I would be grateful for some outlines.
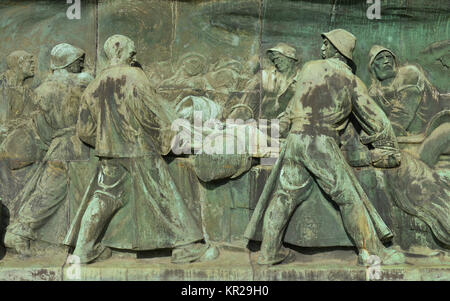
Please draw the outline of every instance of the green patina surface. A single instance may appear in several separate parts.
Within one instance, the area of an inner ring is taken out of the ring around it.
[[[68,20],[66,16],[67,4],[44,1],[3,1],[0,5],[0,38],[3,42],[0,46],[0,55],[5,57],[14,50],[23,49],[37,57],[37,75],[25,83],[34,88],[44,82],[50,69],[50,50],[58,43],[66,42],[81,48],[86,52],[86,71],[98,76],[108,63],[102,46],[112,34],[122,34],[134,41],[138,53],[137,57],[152,86],[172,77],[181,68],[180,59],[188,52],[201,53],[209,67],[234,59],[246,73],[247,63],[256,55],[264,66],[269,63],[265,51],[282,41],[296,48],[300,66],[309,61],[320,59],[321,33],[337,28],[347,29],[357,37],[354,61],[358,68],[356,74],[368,87],[371,83],[368,52],[374,44],[382,45],[394,51],[401,64],[419,64],[430,81],[442,94],[449,92],[448,85],[450,58],[450,25],[448,1],[402,0],[382,1],[381,20],[369,20],[366,16],[368,5],[363,1],[301,1],[279,0],[199,1],[138,1],[124,0],[82,1],[82,20]],[[181,158],[165,157],[170,174],[205,240],[214,244],[242,243],[245,231],[273,167],[258,165],[236,178],[202,182],[195,173],[194,156]],[[414,208],[423,203],[416,195],[432,195],[444,203],[448,203],[449,193],[436,183],[436,174],[443,178],[450,178],[448,166],[438,172],[432,171],[405,153],[400,168],[387,170],[370,167],[354,167],[353,171],[372,204],[394,235],[393,243],[404,249],[419,245],[444,250],[448,248],[436,239],[429,225],[434,223]],[[337,279],[366,280],[366,271],[362,268],[349,269],[324,262],[320,256],[316,259],[317,265],[305,266],[295,264],[274,269],[255,270],[256,259],[246,253],[235,264],[243,267],[238,270],[229,270],[227,262],[233,255],[226,252],[222,264],[201,263],[198,267],[165,267],[168,262],[149,259],[150,270],[139,269],[133,260],[114,258],[107,262],[87,268],[82,279],[233,280],[333,280]],[[283,241],[297,247],[353,247],[354,243],[345,230],[338,207],[316,186],[310,196],[294,213],[287,227]],[[27,279],[62,280],[60,261],[51,268],[31,265],[30,271],[12,261],[0,262],[0,276],[6,279]],[[440,267],[442,260],[429,268],[419,261],[422,266],[416,268],[402,267],[386,270],[386,280],[448,280],[448,268]],[[3,208],[3,225],[19,206],[8,200],[2,201],[9,206]],[[363,151],[347,152],[346,160],[360,163]],[[226,91],[240,95],[246,92],[245,87],[236,85]],[[71,185],[67,192],[77,200],[81,199],[81,193]],[[71,204],[69,221],[63,220],[68,229],[77,206]],[[8,196],[20,193],[20,185],[9,187]],[[401,142],[401,147],[417,154],[418,148]],[[70,171],[75,178],[83,177],[84,169]],[[261,222],[257,228],[255,239],[261,240]],[[56,222],[45,225],[42,231],[50,231]],[[250,85],[256,94],[262,93],[258,86]],[[6,61],[1,60],[0,71],[6,70]],[[225,104],[231,97],[227,96],[220,101]],[[114,269],[108,269],[106,265],[114,263]],[[443,136],[449,131],[440,127]],[[224,166],[210,166],[219,169]]]

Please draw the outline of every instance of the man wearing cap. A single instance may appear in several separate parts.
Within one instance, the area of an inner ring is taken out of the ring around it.
[[[340,28],[323,34],[322,60],[307,62],[299,74],[295,93],[286,110],[286,116],[291,128],[285,146],[272,172],[280,175],[272,177],[275,183],[271,188],[267,183],[244,236],[251,239],[254,235],[263,207],[270,201],[264,215],[261,253],[257,261],[261,264],[275,264],[284,260],[288,254],[281,248],[282,238],[290,217],[298,205],[308,198],[314,185],[318,185],[332,200],[339,208],[345,229],[359,251],[358,262],[368,266],[370,255],[378,255],[383,264],[396,264],[404,262],[404,255],[392,249],[386,249],[381,241],[391,238],[392,234],[371,204],[339,148],[341,135],[349,121],[350,113],[356,118],[367,135],[361,138],[364,144],[371,144],[374,148],[372,154],[372,163],[377,166],[393,167],[401,163],[396,140],[388,119],[368,95],[366,87],[359,78],[352,73],[353,60],[352,55],[357,39],[350,33]]]
[[[284,112],[293,94],[298,70],[298,60],[295,48],[285,43],[278,43],[276,46],[267,50],[267,55],[273,65],[271,68],[262,70],[262,74],[256,74],[247,86],[246,91],[247,91],[237,105],[235,105],[230,109],[230,113],[227,118],[230,119],[240,119],[244,120],[255,119],[274,119]],[[260,93],[262,87],[262,101]]]
[[[435,87],[431,84],[424,74],[417,66],[411,65],[400,66],[396,55],[389,49],[378,45],[374,45],[369,52],[369,69],[371,77],[371,85],[369,89],[370,96],[379,104],[391,121],[394,130],[397,136],[405,136],[411,134],[419,134],[424,132],[430,120],[438,113],[444,109],[449,109],[449,103],[445,104]]]
[[[84,197],[65,240],[65,244],[74,247],[73,255],[78,256],[81,263],[87,263],[107,257],[111,254],[110,248],[133,250],[150,250],[164,248],[175,248],[172,252],[172,262],[176,263],[197,261],[202,258],[213,259],[208,255],[218,255],[217,250],[199,242],[204,238],[200,224],[194,217],[194,213],[182,197],[171,176],[166,162],[160,157],[169,153],[173,134],[170,129],[172,122],[175,118],[169,104],[157,95],[142,69],[134,67],[136,51],[134,42],[128,37],[121,35],[113,35],[103,44],[109,66],[88,86],[83,95],[77,126],[77,133],[80,139],[95,148],[95,155],[99,158],[98,171]]]
[[[420,141],[420,146],[417,150],[419,158],[406,151],[402,152],[402,163],[400,167],[395,169],[382,169],[387,188],[394,197],[395,205],[403,211],[420,219],[426,223],[433,233],[435,238],[445,245],[450,245],[450,221],[448,217],[450,203],[448,202],[449,190],[449,179],[433,168],[441,155],[448,152],[450,148],[450,124],[448,120],[450,115],[448,95],[442,94],[432,85],[418,66],[408,64],[400,66],[397,57],[393,51],[383,46],[374,45],[369,52],[369,69],[372,81],[368,92],[385,112],[391,122],[396,135],[405,141],[409,138],[413,138],[416,143]]]
[[[81,48],[64,43],[55,46],[51,52],[51,63],[52,73],[35,91],[39,111],[33,115],[33,126],[36,130],[40,147],[46,150],[45,155],[34,174],[12,203],[16,206],[21,205],[17,213],[12,216],[12,222],[9,226],[5,238],[5,245],[24,255],[30,255],[30,240],[40,240],[55,244],[62,244],[70,223],[69,213],[77,208],[73,201],[81,197],[86,185],[86,178],[92,170],[89,166],[90,149],[77,138],[75,130],[81,95],[88,84],[93,79],[91,75],[83,72],[85,53]]]

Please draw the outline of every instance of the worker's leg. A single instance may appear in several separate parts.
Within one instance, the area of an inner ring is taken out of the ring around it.
[[[126,182],[129,175],[127,170],[120,163],[119,159],[101,160],[101,169],[98,176],[98,183],[99,189],[95,191],[93,196],[83,216],[75,250],[72,254],[79,257],[81,263],[87,263],[97,258],[106,249],[99,241],[102,234],[111,218],[118,209],[122,207],[123,203],[122,199]]]
[[[8,226],[5,236],[5,243],[7,247],[15,249],[20,253],[25,255],[29,255],[29,241],[37,239],[36,234],[36,230],[43,226],[58,210],[66,199],[68,185],[67,177],[68,179],[68,168],[67,163],[61,162],[47,162],[44,166],[38,169],[35,176],[39,177],[37,182],[29,182],[33,187],[25,186],[25,189],[32,189],[34,190],[25,201],[19,211],[16,220]]]
[[[369,202],[368,198],[350,167],[347,163],[336,143],[333,139],[325,136],[319,136],[312,138],[309,145],[305,147],[303,152],[299,152],[305,165],[314,175],[318,184],[332,199],[339,207],[345,229],[355,244],[359,251],[366,250],[371,254],[385,257],[387,251],[379,239],[374,225],[364,204],[364,201]]]
[[[282,239],[288,223],[294,211],[301,202],[309,196],[315,183],[307,171],[301,163],[295,161],[295,144],[288,141],[286,155],[284,159],[279,178],[273,197],[265,213],[263,224],[263,239],[261,247],[261,256],[257,262],[261,264],[273,264],[281,261],[285,258],[285,254],[280,253],[282,243]]]

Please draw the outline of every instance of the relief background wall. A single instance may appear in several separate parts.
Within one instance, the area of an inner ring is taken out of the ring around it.
[[[447,0],[382,0],[381,20],[369,20],[366,16],[368,5],[365,0],[192,0],[82,0],[81,20],[69,20],[66,16],[68,5],[65,0],[38,0],[34,1],[20,0],[3,0],[0,4],[0,72],[6,68],[5,58],[10,52],[20,49],[26,50],[37,56],[39,62],[37,75],[33,81],[34,86],[43,80],[49,68],[49,54],[52,47],[61,42],[71,43],[86,50],[89,68],[94,72],[102,68],[104,58],[102,48],[104,42],[111,34],[124,34],[135,40],[138,51],[138,59],[146,71],[151,70],[157,62],[167,62],[158,66],[158,73],[164,78],[170,75],[177,66],[178,59],[187,52],[200,52],[212,63],[221,58],[235,59],[243,64],[254,55],[263,55],[265,50],[281,40],[296,47],[303,62],[320,58],[321,33],[335,28],[343,28],[352,32],[358,38],[355,60],[358,67],[357,74],[368,84],[367,53],[374,43],[389,47],[397,54],[401,62],[421,63],[429,77],[441,92],[448,92],[448,81],[450,61],[450,10]]]
[[[262,61],[266,50],[279,42],[288,43],[296,47],[301,63],[320,58],[321,33],[337,28],[343,28],[353,33],[358,40],[354,55],[358,75],[369,85],[368,62],[368,52],[374,43],[392,48],[402,62],[419,63],[425,70],[432,83],[443,93],[448,92],[450,57],[450,9],[447,0],[382,0],[381,20],[369,20],[365,14],[369,6],[365,0],[150,0],[81,0],[81,20],[69,20],[65,14],[69,6],[65,0],[2,0],[0,4],[0,73],[6,69],[5,57],[14,50],[25,50],[35,55],[38,61],[36,76],[28,81],[30,85],[37,86],[44,80],[49,71],[50,51],[56,44],[66,42],[82,48],[87,52],[87,68],[94,74],[99,72],[104,66],[103,44],[110,35],[117,34],[127,35],[135,41],[138,52],[137,58],[148,75],[160,81],[169,77],[179,68],[179,60],[185,53],[196,52],[206,57],[210,66],[220,60],[238,60],[243,67],[253,56],[259,56]],[[268,171],[256,169],[235,181],[205,185],[207,203],[204,204],[208,213],[205,221],[209,239],[216,241],[224,241],[237,238],[243,233],[259,195],[267,179]],[[352,246],[343,228],[338,211],[330,205],[324,208],[311,203],[304,211],[305,215],[334,217],[334,223],[324,218],[319,230],[315,219],[304,227],[287,229],[293,233],[302,233],[301,237],[307,239],[299,245],[314,246]],[[192,199],[199,199],[199,188],[190,182],[197,177],[177,161],[169,165],[177,182]],[[326,240],[324,233],[329,233],[330,241]],[[383,201],[377,194],[374,199]]]

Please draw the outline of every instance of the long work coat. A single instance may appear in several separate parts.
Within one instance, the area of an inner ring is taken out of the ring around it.
[[[286,114],[291,123],[290,136],[273,169],[245,232],[244,236],[249,239],[253,238],[259,221],[262,217],[266,205],[270,200],[273,192],[281,178],[280,174],[284,165],[291,159],[288,155],[296,154],[295,160],[301,162],[308,172],[325,192],[335,201],[339,198],[349,202],[362,202],[376,230],[370,230],[378,235],[380,239],[391,236],[391,232],[374,208],[344,158],[339,148],[341,141],[341,134],[347,125],[351,114],[355,117],[361,126],[368,135],[361,137],[362,142],[392,153],[398,152],[398,146],[392,129],[386,116],[367,94],[367,89],[360,79],[353,75],[350,68],[344,63],[336,59],[328,59],[308,62],[299,73],[296,92],[287,107]],[[363,245],[363,239],[368,245],[368,239],[353,231],[352,235],[353,240],[360,239],[354,243]],[[360,216],[343,215],[341,210],[342,216],[347,225],[353,222],[352,217],[363,221],[362,212]],[[304,177],[306,181],[294,184],[300,187],[305,184],[308,178]]]
[[[173,247],[201,240],[203,236],[199,225],[187,204],[182,198],[169,172],[167,165],[161,156],[169,152],[171,138],[173,134],[170,130],[171,122],[174,118],[168,104],[156,95],[142,69],[125,66],[115,66],[104,70],[88,87],[83,95],[76,132],[83,141],[95,147],[95,154],[102,160],[118,158],[127,159],[127,172],[123,194],[120,201],[123,205],[113,216],[102,239],[102,245],[122,249],[145,250]],[[64,243],[74,246],[76,243],[82,217],[97,186],[97,180],[93,178],[76,216]]]
[[[75,129],[80,103],[81,94],[91,79],[90,76],[81,77],[86,74],[53,74],[40,86],[36,90],[36,95],[40,110],[33,118],[41,143],[48,143],[48,148],[42,161],[37,164],[36,171],[13,201],[10,210],[17,206],[21,206],[14,221],[9,228],[12,233],[33,239],[37,239],[57,244],[62,243],[81,198],[88,183],[89,174],[93,174],[96,170],[90,166],[94,163],[89,160],[90,154],[89,148],[79,140],[75,133]]]

